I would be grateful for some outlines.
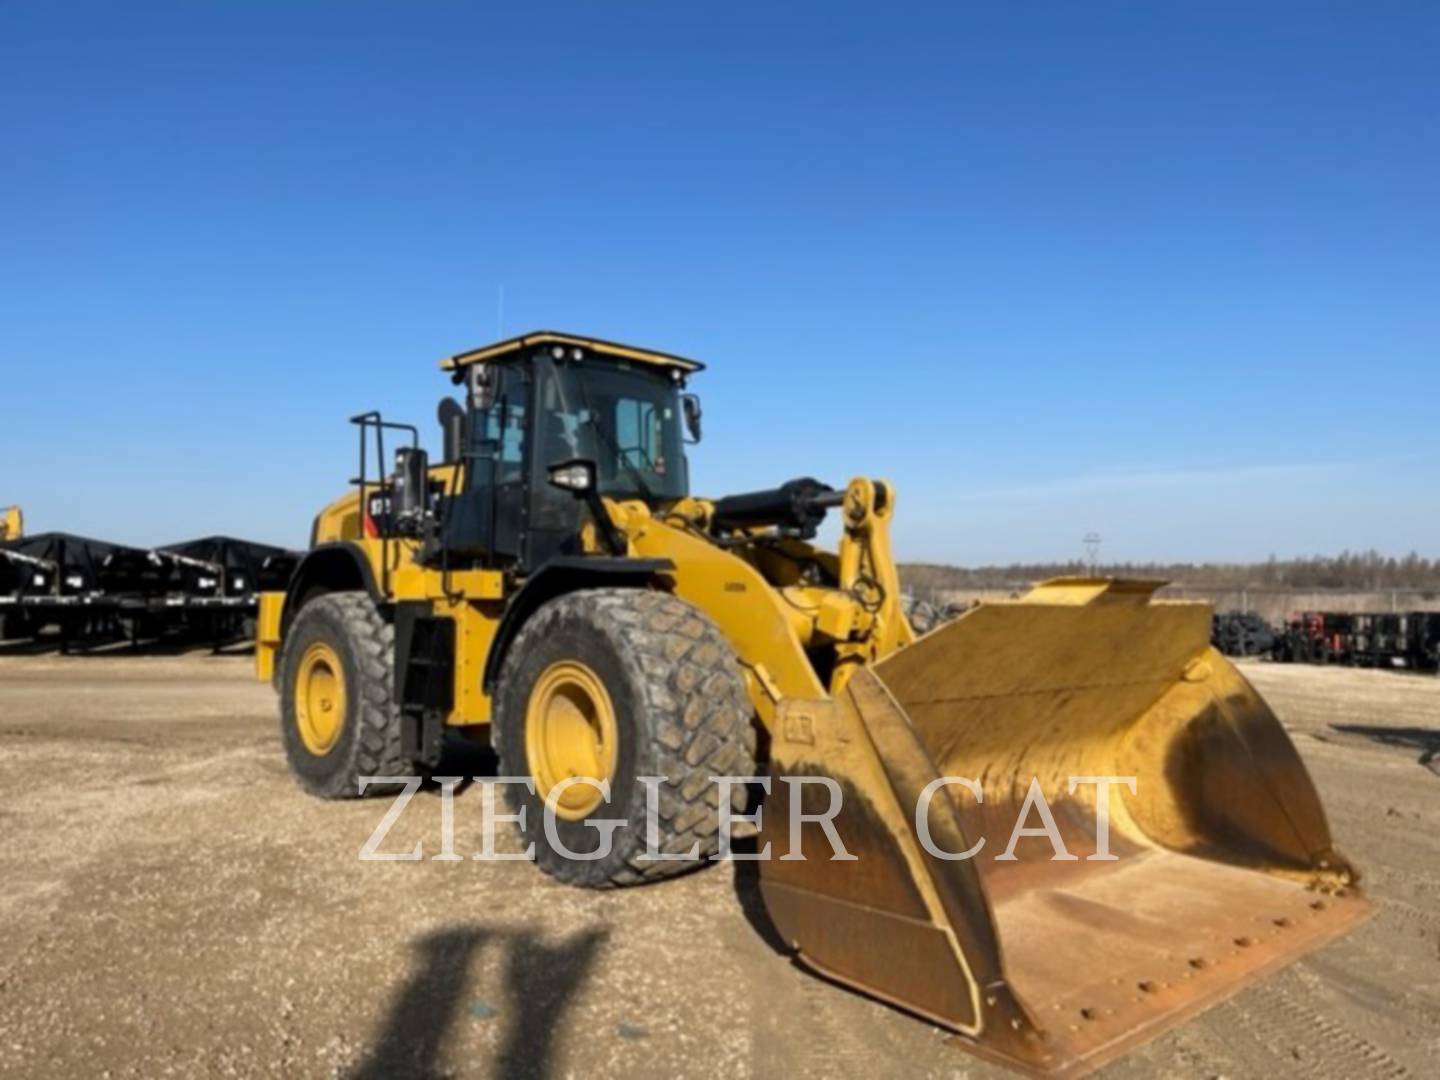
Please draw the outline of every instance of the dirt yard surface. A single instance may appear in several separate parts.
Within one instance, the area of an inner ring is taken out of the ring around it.
[[[808,976],[766,943],[750,879],[729,863],[659,886],[608,893],[581,892],[552,883],[525,862],[439,861],[440,798],[419,794],[383,846],[394,853],[424,844],[425,862],[361,862],[356,856],[390,801],[321,804],[302,795],[285,772],[270,688],[252,682],[248,658],[194,656],[0,656],[0,1076],[817,1076],[1004,1076],[955,1048],[937,1028]],[[1340,847],[1364,868],[1377,913],[1363,928],[1107,1068],[1106,1077],[1422,1077],[1440,1072],[1440,778],[1418,761],[1440,745],[1440,679],[1391,673],[1251,664],[1245,669],[1287,725],[1320,787]],[[457,851],[479,851],[479,786],[455,800]],[[483,753],[455,761],[456,773],[488,769]]]

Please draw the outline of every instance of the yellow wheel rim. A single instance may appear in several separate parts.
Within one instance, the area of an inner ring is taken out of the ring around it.
[[[297,668],[294,697],[298,732],[305,747],[312,755],[323,756],[334,747],[344,726],[346,705],[343,669],[338,655],[329,644],[317,642],[310,645],[302,655]]]
[[[539,797],[546,800],[556,785],[571,777],[588,777],[595,781],[610,780],[615,765],[617,738],[614,708],[602,680],[587,666],[571,659],[550,664],[541,674],[530,695],[525,720],[526,755]],[[557,816],[571,820],[583,820],[600,806],[604,798],[596,783],[574,783],[562,791],[554,803]]]

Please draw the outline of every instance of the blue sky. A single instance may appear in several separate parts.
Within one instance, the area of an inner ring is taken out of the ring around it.
[[[149,545],[216,531],[302,545],[312,516],[353,474],[356,438],[344,418],[371,406],[433,428],[439,357],[495,338],[504,287],[503,332],[559,327],[705,358],[706,440],[692,460],[696,488],[717,495],[796,477],[887,476],[898,485],[897,549],[902,557],[968,563],[1074,557],[1092,529],[1112,559],[1242,559],[1366,547],[1440,555],[1440,5],[1383,3],[906,5],[311,3],[11,3],[0,6],[0,503],[21,502],[33,530],[60,529]]]

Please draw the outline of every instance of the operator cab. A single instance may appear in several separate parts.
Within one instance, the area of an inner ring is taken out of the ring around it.
[[[699,400],[684,392],[687,379],[704,365],[681,357],[565,334],[538,332],[453,356],[441,363],[466,390],[464,406],[441,405],[448,457],[457,450],[460,476],[455,495],[442,501],[438,516],[438,549],[445,554],[530,573],[553,557],[579,554],[579,535],[587,516],[602,517],[601,497],[642,500],[655,507],[670,504],[689,495],[685,442],[699,440]]]

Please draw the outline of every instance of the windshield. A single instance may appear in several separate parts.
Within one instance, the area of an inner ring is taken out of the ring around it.
[[[546,380],[547,390],[541,411],[542,451],[548,465],[577,457],[596,461],[600,494],[656,500],[676,500],[688,494],[679,405],[679,386],[667,374],[639,364],[589,359],[555,366],[555,379]]]

